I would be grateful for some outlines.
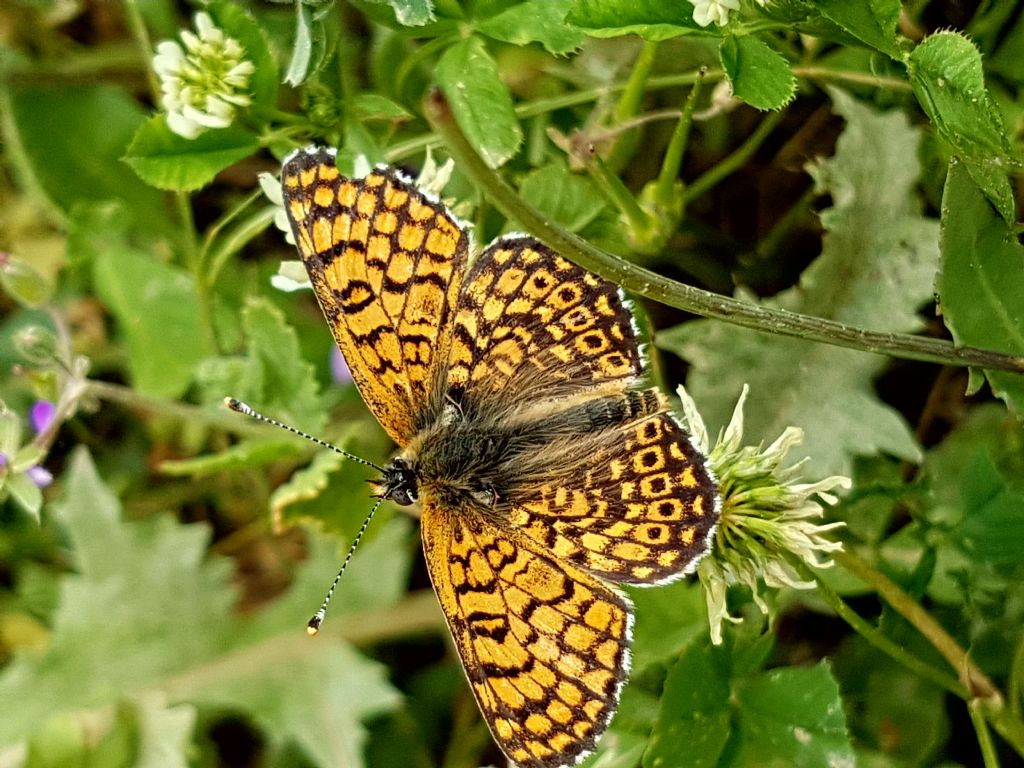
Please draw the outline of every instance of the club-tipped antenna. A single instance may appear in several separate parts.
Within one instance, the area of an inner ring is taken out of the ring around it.
[[[332,598],[336,588],[348,566],[355,552],[375,513],[383,501],[383,497],[378,499],[367,516],[349,548],[346,556],[319,609],[307,624],[307,633],[312,636],[317,634],[325,617],[328,606]]]
[[[327,448],[353,461],[375,469],[380,472],[385,472],[384,468],[374,463],[341,449],[334,445],[301,430],[262,414],[243,402],[231,397],[226,397],[223,402],[227,408],[255,419],[283,429],[323,447]]]

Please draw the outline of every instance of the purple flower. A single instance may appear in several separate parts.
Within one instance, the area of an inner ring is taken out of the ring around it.
[[[332,375],[335,381],[339,383],[349,383],[353,382],[353,378],[345,360],[340,351],[337,347],[332,347],[330,355],[330,364]]]
[[[0,470],[3,470],[7,468],[9,462],[8,458],[6,454],[0,451]]]
[[[35,402],[30,411],[30,420],[36,433],[42,433],[51,425],[56,413],[56,407],[53,403],[43,400]]]
[[[39,465],[34,465],[25,472],[26,476],[40,489],[49,486],[53,480],[53,475],[46,469]]]

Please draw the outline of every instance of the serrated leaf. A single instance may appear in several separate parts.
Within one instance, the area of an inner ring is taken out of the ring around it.
[[[941,271],[937,285],[944,321],[957,343],[985,347],[1024,357],[1024,250],[1011,227],[996,213],[963,164],[953,161],[949,167],[942,202]],[[1014,409],[1019,416],[1024,415],[1024,376],[1005,372],[985,371],[993,392]]]
[[[514,155],[522,141],[522,131],[515,114],[510,93],[500,77],[497,66],[479,37],[469,37],[450,46],[441,57],[436,70],[436,78],[448,101],[459,127],[491,168],[498,168]]]
[[[869,2],[850,2],[846,0],[813,0],[812,4],[826,17],[852,36],[866,44],[893,57],[897,57],[899,53],[896,37],[897,24],[901,8],[899,0],[869,0]]]
[[[712,768],[721,764],[720,758],[730,734],[730,722],[732,715],[730,681],[730,662],[727,650],[696,642],[688,648],[669,671],[664,686],[658,718],[643,758],[643,768],[653,768],[677,764],[681,755],[687,754],[687,768]]]
[[[720,56],[723,68],[728,75],[734,96],[759,109],[776,111],[793,99],[796,89],[796,80],[786,59],[762,41],[749,36],[724,38],[720,50]]]
[[[179,269],[121,245],[98,255],[93,265],[93,275],[97,292],[117,319],[127,349],[132,383],[142,393],[158,397],[179,398],[190,384],[197,365],[210,351],[200,319],[197,291],[190,275]]]
[[[826,230],[823,253],[802,275],[799,285],[767,302],[771,305],[881,331],[913,331],[921,326],[916,309],[931,299],[937,256],[937,222],[919,216],[914,191],[919,171],[916,155],[918,136],[901,113],[878,114],[838,91],[832,91],[836,108],[848,121],[833,158],[812,168],[820,189],[830,192],[834,205],[820,214]],[[713,429],[726,423],[744,382],[752,386],[747,406],[745,443],[772,440],[791,424],[805,430],[805,442],[797,451],[811,457],[811,475],[851,474],[853,456],[885,452],[913,461],[921,456],[911,431],[897,411],[879,401],[871,383],[884,361],[867,354],[780,337],[701,320],[658,335],[657,345],[676,352],[694,364],[687,385]]]
[[[567,54],[579,48],[584,38],[583,32],[566,21],[566,16],[574,0],[527,0],[516,4],[489,18],[476,22],[475,27],[478,32],[493,38],[518,45],[524,45],[538,41],[553,55]]]
[[[388,97],[379,94],[363,92],[356,95],[352,101],[352,111],[359,120],[405,120],[410,119],[414,116],[402,106]]]
[[[193,139],[187,139],[172,132],[167,125],[165,116],[160,114],[153,117],[140,127],[122,159],[147,183],[160,189],[176,191],[188,191],[198,189],[210,182],[220,171],[259,150],[259,143],[257,137],[241,128],[232,127],[208,130]]]
[[[688,2],[666,2],[662,0],[575,0],[566,18],[568,22],[582,28],[589,36],[605,38],[634,34],[646,40],[659,41],[685,34],[699,33],[704,31],[693,19],[693,5]]]
[[[0,744],[5,747],[65,722],[78,723],[89,709],[107,710],[117,702],[161,689],[175,703],[222,703],[261,724],[271,742],[298,744],[316,766],[362,766],[363,719],[393,707],[398,699],[380,666],[357,655],[351,647],[326,635],[310,641],[303,625],[338,563],[337,543],[311,533],[311,556],[298,572],[291,592],[249,618],[236,615],[229,562],[208,555],[209,529],[203,525],[180,525],[166,517],[129,523],[122,522],[119,503],[98,476],[86,452],[72,455],[61,500],[54,507],[54,517],[68,534],[76,573],[65,577],[46,650],[18,656],[0,672],[0,697],[19,703],[0,719]],[[372,608],[379,617],[404,591],[408,571],[407,520],[400,520],[382,528],[360,553],[335,604],[338,612]],[[190,725],[188,709],[158,716],[150,729],[141,717],[139,733],[154,753],[179,740]]]
[[[1016,164],[1011,158],[1007,135],[1000,112],[985,85],[981,55],[969,40],[956,32],[942,32],[931,36],[913,50],[907,61],[911,82],[917,99],[941,136],[967,164],[970,174],[1009,225],[1015,223],[1015,205],[1007,174]]]
[[[729,766],[813,768],[824,766],[853,768],[855,761],[847,732],[844,712],[837,685],[827,665],[822,663],[812,668],[784,668],[771,671],[736,686],[735,694],[740,746],[728,762]]]

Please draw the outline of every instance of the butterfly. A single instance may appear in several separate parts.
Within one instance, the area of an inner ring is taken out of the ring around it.
[[[440,201],[418,190],[399,170],[381,166],[359,180],[340,173],[334,150],[310,148],[292,153],[283,164],[282,187],[287,216],[318,301],[365,403],[400,449],[375,482],[375,495],[401,505],[419,504],[423,549],[427,568],[470,685],[497,745],[512,762],[523,768],[549,768],[576,763],[589,753],[613,716],[629,667],[633,607],[618,585],[653,585],[672,581],[693,570],[710,545],[720,505],[714,476],[655,388],[645,387],[636,326],[621,290],[524,234],[501,237],[472,259],[469,233]]]

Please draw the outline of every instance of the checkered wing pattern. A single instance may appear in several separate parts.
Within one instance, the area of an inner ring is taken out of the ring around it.
[[[500,529],[480,515],[459,514],[428,504],[421,518],[422,537],[429,571],[475,697],[494,738],[507,756],[521,768],[549,768],[573,764],[590,751],[614,713],[621,685],[628,672],[628,646],[631,630],[631,607],[625,597],[595,577],[557,559],[531,539],[513,530]]]
[[[307,150],[295,153],[283,164],[282,183],[286,210],[302,258],[324,314],[362,396],[380,423],[397,443],[405,446],[423,424],[436,376],[436,365],[444,362],[451,327],[450,316],[464,275],[468,253],[468,237],[443,205],[424,196],[392,168],[378,168],[360,180],[341,176],[332,151]]]
[[[448,385],[451,399],[484,409],[492,405],[569,394],[603,385],[623,389],[642,369],[631,316],[624,306],[617,287],[562,258],[534,238],[517,236],[500,239],[481,254],[470,270],[455,313],[452,344],[449,355]]]
[[[705,465],[705,460],[692,446],[683,430],[669,413],[657,413],[641,417],[588,439],[565,440],[565,450],[584,455],[586,462],[567,472],[552,473],[547,481],[539,479],[524,482],[513,500],[509,521],[560,559],[611,581],[637,585],[666,583],[690,572],[707,549],[718,518],[716,482]]]

